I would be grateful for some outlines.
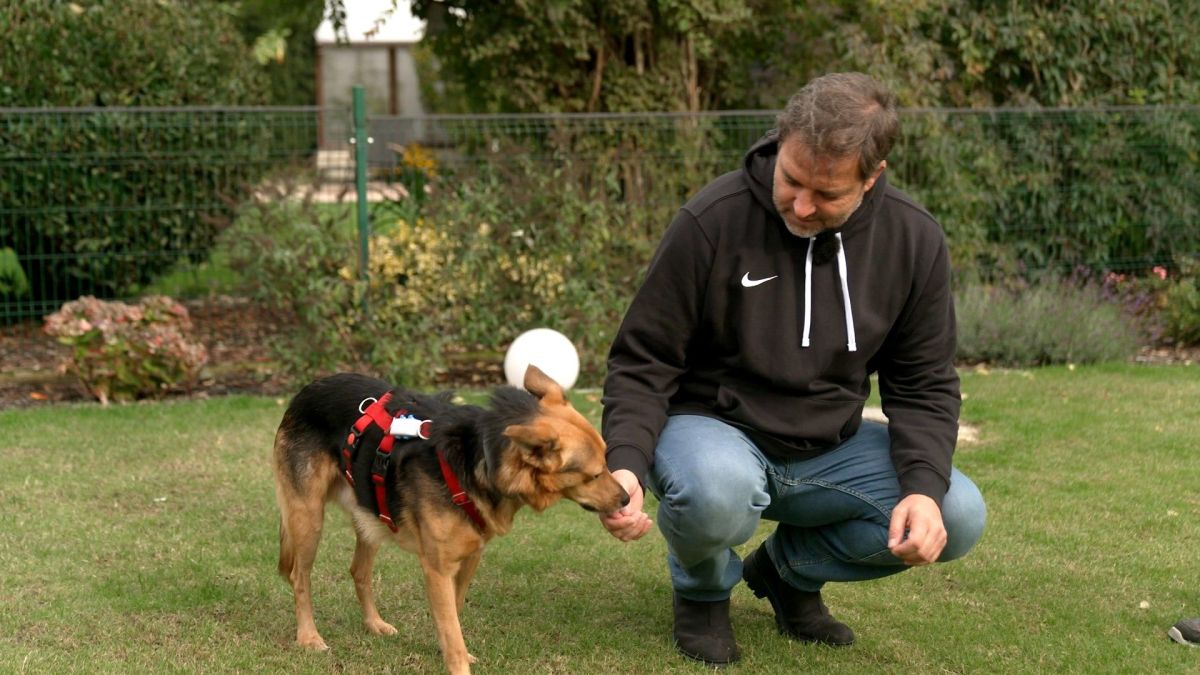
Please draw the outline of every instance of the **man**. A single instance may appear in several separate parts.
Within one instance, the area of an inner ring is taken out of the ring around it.
[[[613,535],[626,542],[642,537],[652,525],[643,510],[643,486],[659,496],[658,525],[668,544],[676,645],[684,655],[711,664],[732,663],[739,655],[729,617],[729,594],[739,579],[771,604],[781,634],[833,646],[853,643],[853,631],[830,615],[819,594],[825,582],[867,580],[964,555],[981,536],[986,509],[977,488],[951,465],[961,401],[955,366],[955,323],[945,236],[930,214],[886,182],[886,158],[899,132],[892,94],[864,74],[846,73],[819,77],[793,96],[772,130],[747,153],[742,168],[717,178],[685,204],[668,229],[611,347],[603,403],[609,466],[631,496],[630,506],[600,519]],[[888,426],[861,421],[872,372],[877,377]],[[752,537],[762,517],[780,524],[744,562],[732,550]]]

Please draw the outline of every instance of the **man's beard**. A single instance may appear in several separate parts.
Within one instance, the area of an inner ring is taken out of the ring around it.
[[[860,194],[858,200],[852,208],[838,220],[831,222],[822,220],[796,223],[790,222],[786,216],[787,212],[776,205],[788,231],[795,236],[803,238],[810,238],[827,231],[834,230],[843,226],[862,204],[864,195]]]

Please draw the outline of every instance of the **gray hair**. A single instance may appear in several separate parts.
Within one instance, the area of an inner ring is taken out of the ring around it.
[[[887,156],[899,135],[899,122],[894,95],[882,84],[862,73],[850,72],[828,74],[812,80],[789,100],[785,109],[777,118],[780,144],[794,134],[817,156],[837,158],[857,155],[861,178],[869,177]]]

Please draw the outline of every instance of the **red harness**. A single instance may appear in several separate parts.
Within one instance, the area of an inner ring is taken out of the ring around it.
[[[352,469],[362,436],[368,427],[373,424],[382,430],[383,434],[372,465],[371,476],[374,487],[378,517],[393,531],[398,531],[398,526],[393,520],[387,502],[385,480],[396,438],[391,432],[393,419],[409,416],[406,410],[398,410],[395,416],[386,410],[385,406],[392,399],[391,392],[386,392],[365,409],[362,416],[353,425],[341,450],[343,474],[351,486],[355,485]],[[464,510],[481,533],[486,531],[486,525],[482,516],[453,473],[442,451],[439,447],[436,451],[443,477],[450,492],[453,503]],[[416,433],[405,438],[428,439],[431,421],[424,420],[419,422]]]

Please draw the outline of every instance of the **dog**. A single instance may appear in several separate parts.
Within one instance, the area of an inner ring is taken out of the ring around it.
[[[570,405],[560,385],[532,365],[523,378],[525,390],[506,386],[495,389],[488,407],[452,404],[450,393],[427,395],[399,388],[373,377],[344,373],[316,380],[302,389],[288,405],[276,434],[272,458],[280,516],[279,572],[293,588],[299,645],[321,651],[329,649],[315,626],[311,593],[311,572],[323,528],[325,505],[332,500],[351,514],[357,539],[350,571],[368,632],[381,635],[395,634],[397,629],[381,618],[373,597],[372,572],[376,552],[388,539],[419,556],[428,600],[446,670],[455,675],[469,672],[475,658],[467,652],[459,619],[466,593],[487,541],[510,530],[515,513],[526,504],[539,513],[564,497],[600,514],[614,512],[628,503],[629,496],[606,468],[605,445],[597,430]],[[414,435],[397,436],[382,428],[397,414]],[[382,408],[386,414],[380,422],[368,423]],[[390,448],[385,454],[383,441],[391,435]]]

